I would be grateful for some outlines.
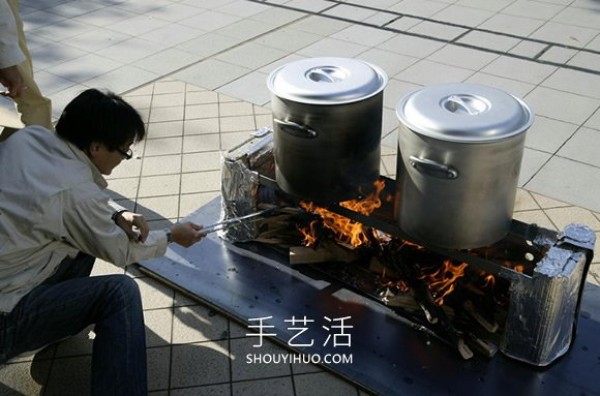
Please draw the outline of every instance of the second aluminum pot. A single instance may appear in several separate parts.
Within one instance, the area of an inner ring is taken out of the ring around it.
[[[510,230],[526,132],[533,121],[533,113],[525,103],[504,91],[475,84],[442,84],[410,92],[397,103],[396,112],[400,122],[397,170],[396,217],[401,228],[418,241],[443,248],[466,249],[487,246],[503,238]]]
[[[271,73],[267,81],[271,94],[271,107],[273,115],[274,141],[274,155],[277,183],[283,191],[310,200],[320,202],[337,202],[358,197],[362,191],[368,191],[380,174],[380,144],[382,124],[383,90],[387,82],[387,75],[376,66],[359,60],[329,57],[304,59],[284,65]]]

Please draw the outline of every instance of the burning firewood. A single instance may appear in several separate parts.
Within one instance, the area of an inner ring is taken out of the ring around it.
[[[296,246],[290,247],[289,252],[290,265],[305,264],[310,264],[328,262],[340,262],[349,263],[359,259],[357,252],[344,248],[332,241],[322,241],[319,245],[314,247]]]

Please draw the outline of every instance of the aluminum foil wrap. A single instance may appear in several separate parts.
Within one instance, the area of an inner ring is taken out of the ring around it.
[[[511,298],[504,336],[500,348],[504,354],[518,360],[538,366],[546,366],[567,352],[573,339],[578,315],[580,300],[595,241],[595,235],[588,226],[572,224],[566,227],[559,240],[551,247],[537,264],[531,277],[524,274],[511,282],[510,294]]]
[[[221,221],[249,214],[258,211],[259,195],[259,173],[265,172],[264,167],[269,167],[272,160],[273,135],[271,128],[265,127],[255,132],[252,137],[240,145],[231,149],[223,154],[221,166]],[[218,231],[218,236],[231,242],[242,242],[255,239],[258,234],[258,222],[243,222]]]

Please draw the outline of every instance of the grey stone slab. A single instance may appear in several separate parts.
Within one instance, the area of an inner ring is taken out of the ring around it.
[[[208,171],[206,172],[201,172],[183,173],[181,176],[181,194],[216,191],[220,191],[221,185],[221,175],[220,171]]]
[[[437,20],[465,26],[476,27],[485,22],[491,19],[494,15],[492,12],[478,8],[463,6],[459,4],[453,4],[446,7],[432,16],[433,19]]]
[[[412,57],[374,48],[360,54],[357,58],[361,59],[376,65],[383,69],[390,78],[396,75],[419,60],[416,58]]]
[[[540,170],[547,162],[551,158],[550,154],[535,150],[534,150],[525,147],[524,151],[518,181],[518,187],[523,187],[527,188],[527,184]]]
[[[170,47],[204,35],[206,32],[200,29],[177,24],[170,24],[160,28],[158,28],[140,35],[139,38],[150,41],[154,43],[163,44],[168,43]]]
[[[225,340],[228,336],[228,320],[223,316],[210,309],[203,305],[195,305],[175,308],[173,316],[173,343],[178,344],[183,344],[194,343],[213,340],[211,341]]]
[[[525,97],[526,102],[532,106],[536,114],[559,120],[576,124],[581,124],[591,116],[600,104],[600,100],[577,95],[562,91],[543,87],[538,87]]]
[[[96,52],[96,55],[109,59],[123,63],[130,63],[154,54],[159,52],[167,47],[167,43],[159,43],[146,40],[142,38],[134,37],[120,42],[118,46],[111,46],[103,49]]]
[[[492,75],[485,73],[478,72],[467,79],[466,82],[477,83],[502,89],[518,97],[523,98],[536,87],[535,85],[519,81],[506,77],[501,77]]]
[[[179,212],[178,204],[177,200],[178,194],[173,194],[157,197],[150,197],[138,198],[136,205],[136,211],[144,216],[148,220],[173,219],[177,219]]]
[[[416,37],[404,35],[398,35],[379,45],[378,48],[383,50],[387,50],[393,52],[418,58],[425,58],[443,47],[445,44],[432,40]]]
[[[469,78],[474,72],[470,70],[449,65],[443,65],[443,64],[426,60],[422,60],[409,67],[395,76],[398,79],[417,84],[424,85],[428,85],[442,83],[449,83],[462,82]]]
[[[310,57],[336,56],[341,57],[349,57],[351,58],[369,49],[369,47],[337,39],[329,38],[324,38],[297,51],[299,55]]]
[[[146,310],[152,309],[169,308],[173,306],[174,291],[169,287],[153,279],[146,277],[142,278],[137,278],[136,281],[139,287],[143,303],[143,308]]]
[[[202,59],[198,55],[182,50],[175,48],[168,48],[168,49],[133,62],[133,66],[149,71],[159,76],[166,75],[190,65]]]
[[[499,55],[484,52],[473,49],[452,45],[447,45],[430,55],[427,59],[435,62],[442,63],[472,70],[479,70],[489,64],[496,59]]]
[[[33,395],[40,394],[45,387],[47,378],[51,368],[52,360],[45,360],[43,361],[36,361],[32,363],[31,361],[23,362],[19,362],[0,365],[0,393],[4,395],[10,396]],[[34,379],[30,373],[35,368],[36,377]]]
[[[180,192],[181,184],[181,175],[177,174],[173,174],[171,175],[167,175],[151,176],[140,178],[139,185],[138,197],[152,197],[157,196],[178,194]],[[158,141],[163,139],[154,139]]]
[[[370,25],[379,26],[386,26],[399,17],[396,13],[383,12],[377,12],[363,21],[363,22]],[[398,3],[395,0],[394,3]]]
[[[600,73],[600,54],[580,51],[571,58],[567,63],[569,65],[575,66],[583,68],[590,70],[599,71]]]
[[[249,42],[240,45],[216,55],[214,58],[229,63],[251,69],[255,69],[282,58],[288,54],[288,52],[271,47]]]
[[[215,32],[222,35],[241,39],[248,40],[268,32],[276,28],[278,23],[268,23],[256,21],[249,19],[244,19],[219,29]]]
[[[72,81],[64,78],[52,73],[42,70],[35,72],[35,79],[38,86],[41,90],[46,96],[51,95],[54,93],[62,91],[76,85],[77,84]]]
[[[243,18],[250,17],[257,14],[269,9],[267,5],[245,1],[235,1],[228,4],[226,4],[216,9],[217,11],[233,15]]]
[[[310,16],[288,26],[288,27],[299,30],[320,35],[321,36],[326,37],[352,25],[347,22],[332,19],[320,16]],[[330,6],[330,3],[320,0],[316,1]],[[297,0],[305,4],[306,0]]]
[[[74,82],[81,83],[95,77],[111,71],[123,66],[123,63],[104,58],[104,57],[93,54],[88,54],[76,59],[64,62],[58,65],[47,68],[46,70],[51,73],[62,76],[64,78]]]
[[[220,170],[221,160],[221,152],[205,152],[203,153],[194,153],[187,155],[183,158],[183,172],[187,172],[210,171]]]
[[[555,154],[575,132],[578,127],[577,125],[556,120],[541,116],[536,116],[532,126],[526,133],[526,140],[525,145],[530,148],[548,153]]]
[[[356,21],[361,21],[366,19],[374,15],[376,11],[368,8],[358,7],[351,4],[338,4],[336,6],[323,11],[321,15],[331,15],[339,18]]]
[[[147,139],[168,137],[181,136],[183,135],[183,121],[179,120],[175,121],[159,122],[154,122],[149,124],[147,130]]]
[[[171,379],[170,384],[171,387],[187,387],[203,385],[225,383],[230,381],[230,355],[228,349],[227,341],[210,341],[197,343],[178,345],[172,347]]]
[[[597,212],[600,211],[600,200],[597,199],[600,194],[600,174],[598,168],[575,161],[559,157],[553,157],[535,176],[535,177],[524,186],[527,189],[547,196],[559,200]]]
[[[85,51],[92,52],[115,45],[132,37],[132,35],[117,31],[99,27],[100,28],[95,28],[85,33],[73,37],[68,40],[70,45]]]
[[[586,121],[585,126],[599,130],[600,130],[600,108]]]
[[[283,378],[279,378],[250,381],[236,382],[232,383],[232,396],[238,396],[256,395],[267,396],[293,396],[294,394],[293,386],[291,377],[285,377]]]
[[[222,384],[218,385],[210,385],[199,387],[192,387],[188,388],[176,389],[171,390],[169,394],[172,396],[200,396],[198,395],[207,396],[230,396],[232,391],[231,390],[231,384]]]
[[[260,44],[282,50],[291,51],[296,51],[321,39],[322,37],[318,35],[296,29],[282,28],[274,32],[268,33],[253,40],[254,43]]]
[[[203,134],[199,135],[193,135],[185,136],[183,142],[183,153],[189,153],[207,151],[217,151],[221,149],[220,142],[220,134]]]
[[[536,2],[522,0],[518,0],[509,5],[501,10],[502,14],[505,14],[542,20],[550,20],[561,11],[565,8],[556,4],[550,4],[549,2],[535,1]]]
[[[146,329],[146,343],[147,347],[153,347],[169,345],[172,341],[171,339],[173,318],[173,312],[171,308],[165,308],[159,309],[146,310],[143,312]]]
[[[559,46],[554,45],[549,48],[546,52],[539,57],[540,60],[558,63],[565,63],[574,56],[577,52],[577,50],[566,48]]]
[[[397,17],[393,20],[388,22],[386,25],[387,28],[394,29],[395,31],[406,32],[411,28],[421,23],[423,19],[413,17],[405,16],[400,16],[402,17]]]
[[[600,168],[600,131],[588,128],[581,128],[570,138],[558,152],[557,155],[566,158],[586,163],[594,166]]]
[[[102,27],[123,20],[136,16],[137,14],[121,8],[105,7],[77,16],[71,19],[71,21],[76,21],[89,26],[90,25]]]
[[[379,44],[389,39],[395,35],[395,33],[361,25],[353,25],[336,33],[335,33],[329,37],[347,41],[370,47],[375,47]]]
[[[577,46],[582,47],[589,43],[598,33],[598,30],[584,27],[574,26],[553,22],[547,22],[536,31],[529,37],[541,40],[573,46]]]
[[[305,17],[306,13],[299,11],[292,10],[281,8],[271,7],[249,17],[252,19],[261,22],[267,22],[269,23],[278,22],[282,27],[294,21],[299,20]]]
[[[201,8],[184,4],[172,3],[156,8],[146,14],[152,16],[157,19],[164,20],[172,23],[176,23],[184,19],[197,14],[204,12],[205,10]]]
[[[533,59],[538,59],[540,54],[546,54],[542,51],[547,51],[549,46],[547,44],[530,41],[522,41],[514,47],[510,49],[509,53],[512,54]]]
[[[441,2],[425,0],[406,0],[392,6],[388,8],[388,11],[394,11],[400,13],[414,16],[425,17],[430,17],[448,6]]]
[[[211,134],[220,132],[219,125],[219,118],[210,118],[206,119],[186,120],[184,122],[184,136],[206,134]]]
[[[425,36],[438,38],[439,39],[451,41],[459,37],[469,30],[459,27],[427,21],[424,21],[408,29],[409,32]]]
[[[254,104],[262,106],[269,102],[271,95],[267,87],[266,81],[268,76],[269,75],[261,72],[252,72],[219,88],[218,91],[224,94],[247,101]]]
[[[169,22],[165,20],[159,19],[151,15],[137,15],[130,18],[105,26],[106,29],[110,29],[113,31],[136,37],[156,29],[166,26]]]
[[[317,373],[312,373],[296,375],[294,377],[294,383],[296,391],[296,396],[321,396],[344,395],[350,395],[358,391],[356,387],[348,383],[328,372],[321,372]]]
[[[319,12],[323,10],[332,6],[330,2],[323,0],[291,0],[286,3],[286,6],[293,8],[295,8],[306,11],[315,12]]]
[[[233,15],[215,11],[206,11],[201,13],[184,18],[179,23],[182,25],[194,28],[201,27],[202,30],[211,32],[230,25],[239,21],[241,18]]]
[[[171,349],[170,345],[165,347],[155,347],[147,348],[147,366],[148,390],[151,391],[169,389],[170,384],[170,380],[169,376],[171,368],[170,366],[171,356]]]
[[[252,359],[250,363],[247,360],[245,355],[249,353],[253,355],[258,355],[289,354],[288,350],[282,348],[269,341],[266,336],[261,345],[259,338],[246,335],[254,332],[248,328],[243,338],[230,339],[231,354],[240,358],[232,360],[232,380],[236,381],[265,378],[279,376],[291,375],[291,368],[289,363],[271,364]]]
[[[182,71],[174,73],[172,77],[209,89],[215,89],[231,82],[244,75],[248,74],[252,70],[243,67],[214,59],[208,59],[189,67]]]
[[[388,81],[388,85],[386,87],[384,91],[384,105],[391,110],[395,110],[396,104],[400,101],[401,97],[410,91],[420,88],[423,84],[410,83],[403,80],[398,79],[395,77]]]
[[[596,6],[596,9],[572,7],[568,7],[552,18],[553,21],[570,25],[587,27],[595,30],[600,33],[600,15]]]
[[[517,59],[506,56],[500,56],[481,70],[482,72],[513,79],[537,85],[543,81],[558,69],[554,66],[541,64],[531,61]]]
[[[478,26],[478,28],[484,29],[492,31],[527,37],[540,28],[546,22],[543,20],[535,19],[531,17],[507,15],[498,14],[493,16]]]
[[[472,31],[467,34],[458,41],[458,42],[484,49],[488,49],[505,52],[517,45],[521,40],[519,39],[496,34],[478,31]]]

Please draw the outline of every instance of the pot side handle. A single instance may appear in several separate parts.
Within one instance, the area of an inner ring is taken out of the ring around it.
[[[410,155],[409,160],[411,166],[420,172],[433,177],[444,179],[454,179],[458,178],[458,171],[451,166],[439,163],[435,161],[425,158],[421,158]]]
[[[317,132],[303,125],[291,121],[275,119],[273,121],[276,123],[280,130],[294,136],[302,138],[307,138],[312,139],[317,137]]]

